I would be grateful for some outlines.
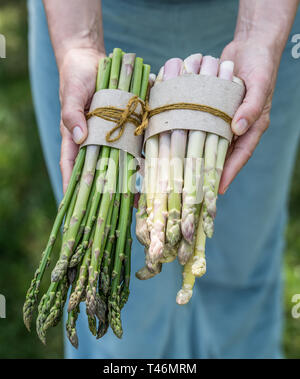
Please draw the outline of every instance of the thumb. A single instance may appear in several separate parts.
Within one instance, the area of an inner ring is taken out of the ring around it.
[[[268,94],[269,87],[266,80],[261,80],[260,81],[258,77],[255,81],[254,79],[251,84],[246,85],[247,89],[246,96],[242,103],[235,114],[232,123],[232,130],[234,134],[239,136],[245,134],[250,127],[258,120],[262,113],[267,101],[269,93]]]
[[[69,131],[73,139],[76,144],[81,144],[86,138],[88,133],[87,128],[86,120],[84,111],[85,107],[85,99],[75,90],[71,88],[67,89],[65,87],[64,93],[61,100],[62,106],[61,115],[63,124]]]

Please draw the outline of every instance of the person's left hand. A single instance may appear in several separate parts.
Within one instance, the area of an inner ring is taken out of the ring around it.
[[[269,126],[272,97],[275,85],[278,68],[280,59],[280,55],[275,48],[268,46],[264,46],[262,42],[250,38],[248,41],[234,41],[227,45],[222,54],[221,61],[226,60],[231,60],[235,63],[234,71],[234,75],[242,79],[246,87],[246,95],[243,102],[236,112],[232,122],[232,129],[235,136],[229,148],[219,188],[219,193],[224,194],[230,184],[244,165],[246,164],[256,147],[262,135]]]

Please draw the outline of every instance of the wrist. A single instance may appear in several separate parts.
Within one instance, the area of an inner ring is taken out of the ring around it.
[[[234,39],[243,42],[250,40],[254,41],[259,47],[263,47],[268,49],[276,54],[281,56],[287,41],[297,8],[297,0],[291,0],[283,2],[273,2],[273,0],[266,0],[263,2],[256,0],[251,1],[245,0],[240,0],[239,12],[237,22]]]
[[[243,49],[248,49],[255,50],[258,54],[262,54],[270,57],[275,66],[279,66],[282,54],[284,49],[285,43],[281,43],[277,37],[271,38],[267,38],[262,34],[258,31],[251,33],[250,32],[246,33],[236,33],[232,42],[232,43],[236,48],[236,50]]]
[[[95,46],[95,45],[90,43],[87,41],[81,41],[81,42],[77,40],[78,41],[69,41],[61,45],[60,48],[55,50],[55,54],[58,68],[59,72],[61,67],[62,67],[66,57],[73,54],[74,52],[83,54],[87,56],[87,55],[92,56],[99,58],[106,56],[105,52],[104,47],[99,46]]]
[[[282,33],[281,34],[274,28],[270,28],[268,32],[264,30],[258,30],[260,29],[252,30],[246,30],[244,29],[236,31],[234,37],[234,42],[239,43],[251,43],[255,44],[259,48],[263,48],[267,49],[272,52],[276,55],[281,55],[284,49],[286,41],[286,38],[283,38]]]

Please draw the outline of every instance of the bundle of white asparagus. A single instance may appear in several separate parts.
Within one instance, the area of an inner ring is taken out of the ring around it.
[[[220,181],[229,143],[228,140],[215,134],[194,130],[174,130],[150,137],[145,143],[145,174],[136,217],[136,236],[145,247],[146,265],[136,273],[137,278],[143,280],[151,278],[161,271],[163,263],[175,261],[176,257],[183,267],[183,278],[182,287],[178,292],[176,300],[178,304],[187,304],[192,296],[195,277],[202,277],[206,271],[205,247],[206,237],[212,238],[214,227],[214,219],[216,215],[216,203]],[[233,62],[227,61],[220,63],[218,59],[200,54],[194,54],[183,60],[177,58],[169,59],[160,70],[153,85],[181,75],[197,74],[214,76],[226,80],[240,82],[238,78],[233,77]]]

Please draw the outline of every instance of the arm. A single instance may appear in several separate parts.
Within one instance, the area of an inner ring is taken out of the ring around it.
[[[290,32],[300,0],[240,0],[240,4],[236,29],[233,41],[224,48],[221,60],[233,60],[235,64],[235,75],[243,79],[246,86],[246,97],[236,113],[232,123],[233,132],[238,136],[231,145],[224,169],[220,185],[220,193],[225,193],[229,185],[251,156],[265,130],[268,128],[272,97],[274,91],[278,69],[282,54]]]
[[[103,54],[105,53],[104,48],[102,25],[102,21],[101,0],[90,0],[86,1],[78,0],[43,0],[47,18],[50,35],[58,65],[59,66],[62,64],[64,56],[70,49],[91,49]]]
[[[82,143],[87,135],[87,127],[84,112],[88,109],[90,102],[95,90],[95,84],[99,59],[105,55],[102,27],[102,23],[101,0],[90,0],[86,1],[78,0],[44,0],[44,5],[47,17],[50,36],[52,43],[58,67],[60,82],[61,122],[60,130],[62,135],[61,158],[60,164],[63,178],[63,186],[65,191],[71,174],[74,162],[78,152],[78,144]]]

